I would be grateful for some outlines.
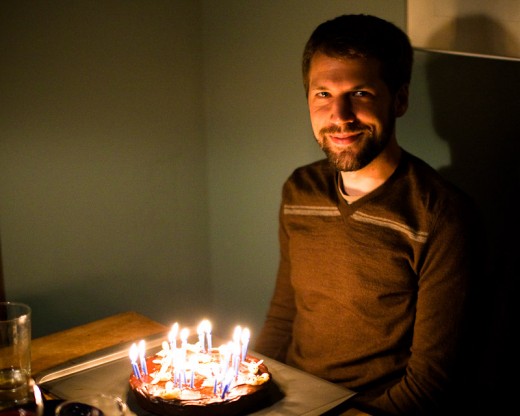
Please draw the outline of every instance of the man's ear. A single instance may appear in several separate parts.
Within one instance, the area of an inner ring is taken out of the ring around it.
[[[404,84],[406,85],[401,86],[395,95],[394,102],[394,114],[396,118],[403,116],[406,112],[408,107],[409,91],[409,84]]]

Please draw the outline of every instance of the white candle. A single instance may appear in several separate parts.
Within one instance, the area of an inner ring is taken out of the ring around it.
[[[183,328],[180,333],[181,344],[181,348],[182,360],[186,360],[187,348],[188,343],[189,329],[187,328]]]
[[[183,328],[180,333],[181,344],[181,348],[185,350],[187,347],[187,342],[189,334],[189,329],[187,328]]]
[[[177,337],[179,329],[179,325],[177,322],[173,324],[172,327],[171,331],[169,333],[168,338],[171,345],[172,350],[173,349],[177,348]]]
[[[227,345],[222,345],[219,350],[220,350],[221,360],[221,367],[220,371],[223,375],[227,372],[232,351],[233,347],[233,343],[231,341],[226,344]]]
[[[212,348],[212,326],[210,322],[211,321],[207,321],[206,328],[206,335],[208,347],[208,352],[211,352]]]
[[[199,343],[199,347],[200,351],[205,351],[205,343],[204,339],[205,335],[204,322],[206,321],[203,321],[198,325],[197,330]]]
[[[178,377],[178,376],[182,366],[182,361],[184,360],[183,355],[183,350],[181,349],[175,349],[172,353],[172,358],[173,376],[174,382],[176,385]]]
[[[209,320],[204,320],[200,323],[199,328],[199,340],[202,339],[201,343],[202,345],[202,349],[208,351],[206,352],[210,352],[212,348],[211,331],[212,329],[211,324]],[[207,344],[207,348],[204,344],[204,337],[205,337]]]

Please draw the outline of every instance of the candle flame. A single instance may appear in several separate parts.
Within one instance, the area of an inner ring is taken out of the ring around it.
[[[243,343],[247,341],[249,341],[250,337],[250,330],[248,328],[244,328],[242,332],[241,339]]]
[[[180,333],[180,337],[182,342],[187,342],[187,341],[189,334],[189,329],[187,328],[183,328]]]
[[[173,324],[170,332],[168,337],[170,342],[171,342],[175,341],[178,333],[179,328],[179,324],[177,322]]]
[[[144,358],[146,349],[145,346],[145,342],[144,340],[140,340],[139,343],[138,347],[139,355],[141,358],[141,359]]]
[[[198,333],[210,333],[212,328],[211,325],[210,321],[206,319],[205,319],[201,321],[197,329]]]
[[[132,363],[136,363],[139,353],[138,347],[136,343],[133,343],[130,349],[129,354],[130,359]]]
[[[242,329],[240,325],[238,325],[237,327],[236,325],[233,336],[233,340],[236,344],[237,343],[241,340],[240,339],[242,331]]]

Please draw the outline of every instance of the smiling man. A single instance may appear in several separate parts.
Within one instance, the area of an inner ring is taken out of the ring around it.
[[[369,15],[343,15],[317,26],[306,45],[303,56],[303,79],[314,137],[327,158],[295,170],[283,186],[279,223],[280,261],[275,289],[263,328],[257,339],[255,350],[320,377],[345,386],[358,393],[349,403],[372,415],[448,415],[454,410],[454,397],[460,395],[463,343],[466,332],[470,290],[478,264],[477,216],[473,201],[423,161],[404,150],[397,141],[395,120],[407,111],[413,56],[413,51],[406,33],[387,21]]]

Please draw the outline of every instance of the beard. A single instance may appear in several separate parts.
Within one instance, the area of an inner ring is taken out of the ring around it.
[[[387,146],[393,133],[395,125],[395,119],[390,118],[388,123],[384,125],[381,133],[377,135],[371,127],[355,123],[342,127],[338,126],[330,126],[322,128],[319,132],[319,139],[316,139],[318,143],[332,165],[339,171],[356,171],[362,169],[375,159]],[[328,135],[341,132],[349,132],[364,133],[356,143],[339,151],[336,145],[331,142]]]

